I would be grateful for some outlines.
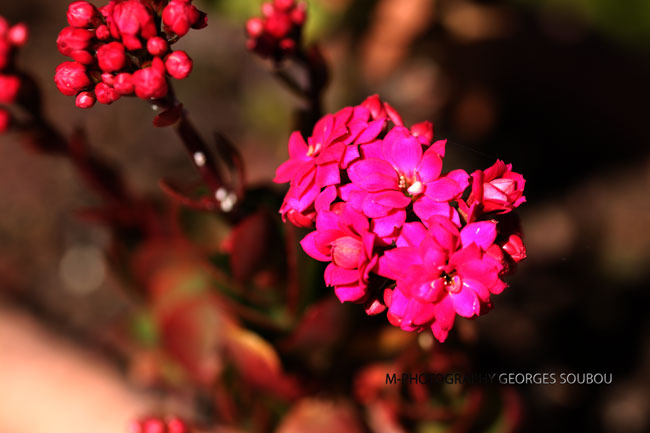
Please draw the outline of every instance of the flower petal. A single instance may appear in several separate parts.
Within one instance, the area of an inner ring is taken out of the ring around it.
[[[348,168],[347,172],[350,179],[354,184],[367,191],[374,192],[389,189],[398,189],[399,181],[398,175],[391,165],[386,160],[374,159],[364,159],[353,164]]]
[[[485,252],[494,242],[497,235],[496,222],[490,221],[482,221],[480,222],[472,223],[465,226],[460,233],[461,243],[463,247],[465,247],[473,243],[479,246]]]
[[[387,135],[384,139],[382,149],[385,158],[389,160],[393,165],[401,174],[411,176],[415,171],[422,157],[422,145],[418,142],[416,138],[411,135],[407,128],[403,127],[394,127]]]

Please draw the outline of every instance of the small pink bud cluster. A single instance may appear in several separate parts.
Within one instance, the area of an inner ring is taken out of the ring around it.
[[[248,37],[247,48],[265,58],[270,58],[279,61],[295,52],[301,39],[302,27],[306,18],[306,4],[302,2],[298,3],[293,0],[273,0],[262,5],[263,18],[256,17],[249,19],[246,24],[246,29]]]
[[[133,95],[143,99],[162,98],[168,94],[167,75],[177,79],[182,79],[188,76],[192,69],[192,61],[185,51],[171,51],[170,45],[186,34],[190,28],[204,28],[207,24],[206,15],[191,4],[192,0],[155,1],[151,0],[110,0],[108,4],[98,9],[88,1],[76,1],[69,5],[67,15],[69,25],[60,32],[57,41],[57,46],[60,53],[73,59],[62,63],[57,67],[54,80],[58,88],[63,94],[76,97],[76,105],[81,108],[91,108],[96,101],[105,104],[110,104],[122,96]]]
[[[524,178],[500,160],[484,171],[476,171],[471,176],[463,170],[442,171],[446,140],[433,140],[433,124],[424,121],[407,129],[398,113],[375,95],[368,98],[361,105],[345,108],[318,121],[307,141],[296,131],[289,139],[289,159],[276,170],[275,183],[291,182],[280,212],[284,219],[300,227],[317,227],[300,242],[306,253],[317,260],[329,262],[324,277],[341,302],[364,303],[367,314],[377,314],[387,309],[389,322],[407,331],[421,331],[430,327],[438,340],[444,342],[457,314],[469,318],[483,314],[491,308],[490,295],[500,293],[506,286],[501,277],[514,269],[513,265],[527,257],[517,224],[508,224],[503,216],[524,202]]]
[[[147,417],[142,419],[131,422],[128,427],[128,433],[190,433],[192,431],[186,422],[180,418],[174,417],[164,419],[157,417]]]
[[[14,66],[13,64],[15,49],[25,44],[28,35],[26,26],[21,23],[11,26],[5,18],[0,15],[0,104],[7,105],[14,103],[18,95],[21,83],[19,77],[13,73]],[[5,109],[0,107],[0,133],[8,129],[11,122],[11,114]]]

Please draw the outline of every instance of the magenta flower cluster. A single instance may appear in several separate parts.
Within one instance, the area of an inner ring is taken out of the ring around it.
[[[364,303],[367,314],[377,314],[386,310],[389,323],[408,331],[421,331],[430,327],[438,341],[444,341],[453,325],[456,314],[468,318],[479,316],[491,309],[490,295],[501,293],[507,285],[501,278],[527,256],[518,228],[502,217],[524,202],[524,177],[499,160],[492,167],[469,174],[463,170],[442,171],[446,140],[433,141],[433,125],[428,121],[406,128],[398,112],[374,95],[360,104],[323,117],[315,126],[311,136],[305,140],[299,132],[293,132],[289,141],[290,158],[277,169],[275,183],[291,182],[280,212],[284,219],[300,227],[316,227],[301,242],[304,251],[316,260],[329,262],[324,277],[341,302]]]
[[[57,44],[59,52],[74,60],[61,63],[57,68],[54,79],[58,88],[63,94],[76,97],[76,105],[81,108],[91,108],[97,101],[104,104],[110,104],[122,96],[133,95],[143,99],[162,98],[168,94],[167,75],[181,80],[190,74],[193,64],[186,52],[180,50],[172,51],[170,45],[186,34],[190,28],[204,28],[207,24],[206,15],[191,4],[192,0],[112,0],[99,9],[87,1],[77,1],[70,4],[67,12],[68,26],[59,33]]]
[[[21,86],[21,80],[13,71],[13,62],[16,48],[24,45],[27,39],[27,27],[21,23],[11,26],[5,18],[0,15],[0,104],[12,105],[16,100]],[[11,117],[8,111],[0,106],[0,133],[8,129],[11,121]]]

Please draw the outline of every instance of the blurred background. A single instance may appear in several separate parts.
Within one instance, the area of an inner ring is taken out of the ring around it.
[[[496,310],[474,322],[460,321],[457,331],[469,345],[468,356],[477,372],[613,372],[611,386],[516,386],[522,413],[520,431],[641,433],[650,430],[650,136],[650,2],[643,0],[520,0],[498,1],[442,0],[310,0],[306,42],[318,41],[333,70],[325,99],[326,112],[357,103],[376,92],[403,114],[406,124],[433,120],[436,138],[449,138],[445,168],[480,169],[502,158],[527,178],[526,203],[520,211],[528,255],[508,289],[494,300]],[[183,410],[185,399],[133,385],[133,376],[147,367],[147,358],[135,366],[113,351],[115,337],[106,332],[137,304],[125,294],[105,252],[111,237],[100,226],[78,221],[77,211],[96,202],[65,160],[34,155],[19,143],[17,132],[0,135],[0,371],[0,431],[9,433],[40,432],[124,431],[126,421],[153,406]],[[248,17],[259,14],[260,0],[195,1],[210,16],[207,29],[192,32],[178,44],[195,59],[191,78],[177,82],[177,93],[205,137],[218,129],[242,150],[250,184],[266,185],[287,156],[286,143],[293,124],[292,111],[301,104],[270,75],[270,66],[245,50],[244,23]],[[25,21],[30,27],[30,39],[17,62],[41,81],[47,115],[67,133],[83,126],[95,151],[117,165],[135,192],[163,202],[159,178],[192,179],[197,178],[175,134],[151,125],[151,107],[134,98],[124,98],[112,105],[80,110],[53,86],[53,70],[63,59],[54,42],[65,21],[66,0],[25,0],[1,3],[0,13],[12,22]],[[218,242],[216,223],[205,217],[195,224],[206,229],[202,243]]]

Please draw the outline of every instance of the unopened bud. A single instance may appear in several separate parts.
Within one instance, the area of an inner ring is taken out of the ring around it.
[[[80,91],[90,86],[91,82],[86,72],[85,66],[77,62],[72,62],[68,61],[60,64],[56,69],[54,80],[58,88],[64,95],[71,96],[75,95]]]
[[[183,51],[176,51],[167,56],[165,62],[165,66],[167,71],[169,75],[177,79],[183,79],[187,77],[190,73],[193,67],[193,63],[190,57]]]
[[[82,108],[89,108],[93,106],[95,104],[96,100],[95,96],[91,92],[85,91],[84,92],[80,92],[77,96],[75,102],[77,107]]]

